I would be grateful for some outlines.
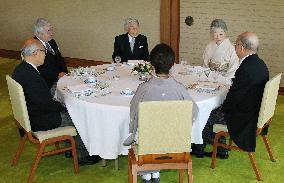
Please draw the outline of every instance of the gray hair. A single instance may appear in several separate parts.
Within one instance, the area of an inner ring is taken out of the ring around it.
[[[211,34],[214,30],[212,29],[216,28],[220,28],[224,30],[226,33],[227,31],[227,27],[225,22],[223,21],[225,20],[220,19],[216,19],[212,21],[210,26],[210,30]]]
[[[254,34],[249,32],[246,32],[238,36],[238,39],[241,43],[244,48],[250,50],[254,52],[257,52],[258,51],[259,43],[258,37]]]
[[[124,25],[124,29],[127,30],[130,24],[135,23],[139,26],[139,22],[136,18],[130,17],[129,17],[125,19]]]
[[[30,56],[34,53],[39,49],[37,44],[35,43],[33,44],[31,44],[22,48],[21,50],[21,54],[25,59],[26,56]]]
[[[37,35],[43,31],[45,26],[48,25],[50,25],[49,21],[46,19],[42,18],[38,18],[35,22],[34,24],[33,33],[35,35]]]

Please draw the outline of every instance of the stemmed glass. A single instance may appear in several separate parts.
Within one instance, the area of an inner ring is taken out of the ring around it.
[[[205,76],[206,74],[207,79],[206,79],[208,82],[208,78],[209,76],[211,71],[210,70],[210,69],[206,70],[204,72]]]
[[[116,64],[116,66],[120,66],[119,65],[121,61],[121,57],[120,56],[116,56],[114,60],[114,61]]]
[[[217,81],[219,77],[219,72],[218,71],[214,71],[212,72],[212,76],[213,78],[215,83],[217,83]]]
[[[187,62],[187,60],[186,59],[182,57],[180,62],[183,67],[186,66]]]

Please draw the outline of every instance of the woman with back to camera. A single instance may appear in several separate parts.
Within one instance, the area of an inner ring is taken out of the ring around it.
[[[154,101],[177,100],[191,100],[193,103],[193,108],[192,115],[194,120],[198,112],[198,108],[196,104],[192,99],[190,95],[186,89],[182,84],[177,82],[174,78],[169,75],[170,70],[174,64],[175,56],[173,50],[168,45],[164,44],[157,44],[153,49],[150,54],[150,62],[155,70],[155,74],[152,74],[152,77],[148,81],[141,84],[138,86],[136,93],[130,103],[130,134],[128,138],[124,141],[124,145],[130,145],[135,143],[135,136],[137,132],[138,126],[138,106],[140,102],[147,101]],[[159,172],[138,172],[142,177],[142,183],[151,183],[151,179],[153,183],[159,183],[160,179]]]

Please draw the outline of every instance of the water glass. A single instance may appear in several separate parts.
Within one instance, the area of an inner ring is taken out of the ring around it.
[[[181,58],[180,63],[182,66],[186,66],[187,64],[187,60],[185,58]]]
[[[116,56],[114,60],[114,61],[116,64],[116,66],[119,66],[121,61],[121,57],[120,56]]]

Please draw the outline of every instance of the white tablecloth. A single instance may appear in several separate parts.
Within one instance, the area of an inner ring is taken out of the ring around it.
[[[98,80],[107,80],[111,85],[110,89],[112,93],[105,96],[93,97],[95,96],[82,96],[78,98],[72,93],[67,91],[67,86],[73,86],[83,84],[86,78],[82,77],[77,77],[65,76],[58,81],[56,93],[56,98],[65,104],[74,124],[84,143],[90,155],[98,155],[105,159],[116,159],[118,155],[127,155],[127,151],[129,147],[123,146],[123,142],[128,135],[129,123],[130,103],[132,96],[126,96],[119,94],[124,88],[129,88],[135,91],[141,81],[139,81],[137,76],[133,76],[130,66],[125,65],[117,67],[115,71],[106,71],[106,73],[98,76]],[[205,93],[199,93],[194,90],[188,90],[194,100],[197,104],[199,109],[199,113],[192,127],[192,143],[201,144],[203,143],[202,136],[202,131],[207,121],[211,111],[215,108],[221,105],[226,95],[228,88],[223,85],[215,94]],[[180,65],[176,65],[171,72],[176,79],[186,85],[190,84],[200,79],[196,74],[186,75],[178,74],[180,70],[184,69]],[[96,71],[101,71],[108,66],[106,65],[103,65],[95,67]],[[120,76],[120,80],[114,80],[113,76],[118,75]]]

